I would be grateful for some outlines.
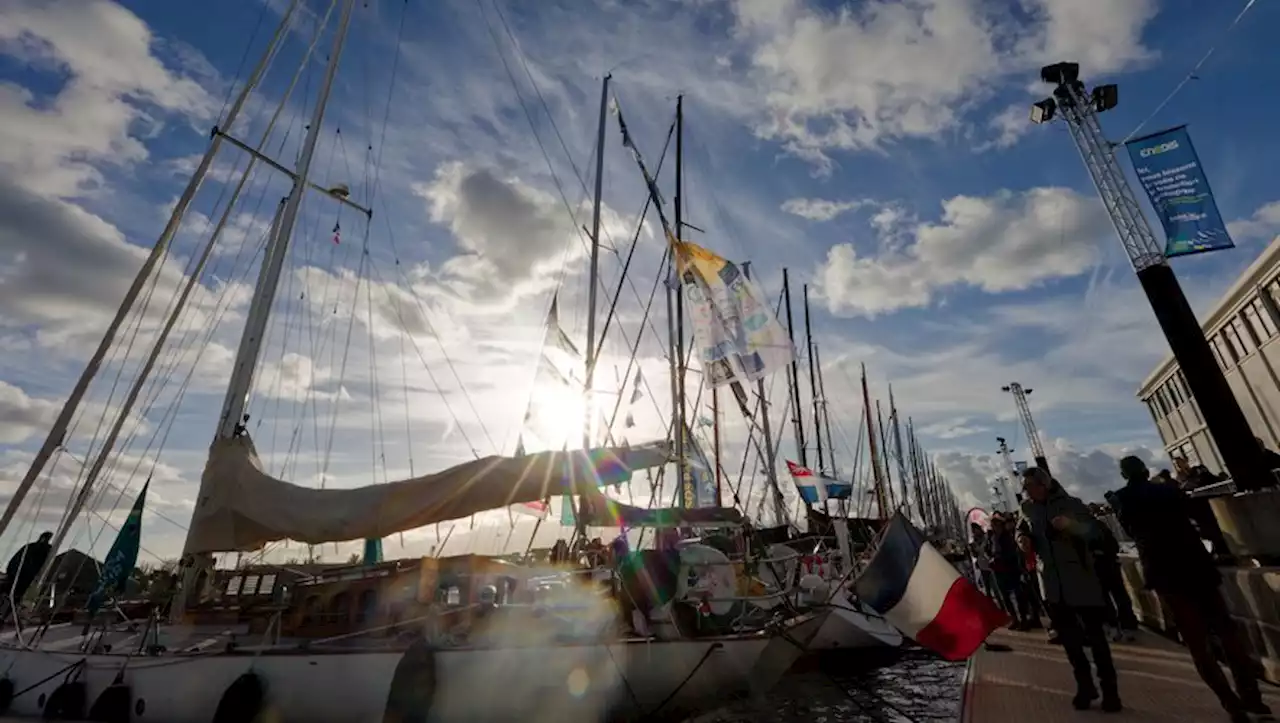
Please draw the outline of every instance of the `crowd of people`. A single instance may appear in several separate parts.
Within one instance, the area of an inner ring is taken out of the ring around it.
[[[1271,714],[1259,691],[1257,667],[1226,609],[1216,557],[1224,553],[1220,531],[1186,493],[1188,488],[1209,483],[1201,472],[1175,459],[1178,475],[1154,476],[1140,459],[1126,456],[1119,465],[1125,486],[1106,495],[1109,508],[1086,505],[1043,469],[1032,467],[1023,472],[1021,510],[991,516],[989,532],[976,523],[971,526],[971,558],[976,582],[1010,615],[1013,630],[1036,630],[1048,619],[1050,641],[1062,645],[1077,684],[1072,706],[1082,711],[1098,700],[1103,711],[1116,712],[1123,710],[1110,642],[1134,641],[1138,623],[1120,568],[1118,538],[1104,518],[1111,517],[1136,546],[1146,588],[1155,592],[1168,608],[1199,673],[1234,722],[1250,721],[1254,716]],[[1216,637],[1234,682],[1234,688],[1219,666],[1212,641]]]

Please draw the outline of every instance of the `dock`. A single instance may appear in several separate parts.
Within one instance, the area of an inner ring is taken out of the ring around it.
[[[1009,650],[981,650],[971,659],[964,684],[961,723],[1003,723],[1007,721],[1034,721],[1038,723],[1069,723],[1077,721],[1098,723],[1102,715],[1096,705],[1089,711],[1075,711],[1070,704],[1076,688],[1062,647],[1049,644],[1043,630],[1024,633],[1001,630],[989,640],[997,647],[1008,646]],[[1134,643],[1112,643],[1112,650],[1119,677],[1120,694],[1126,710],[1117,714],[1105,714],[1104,719],[1119,723],[1144,721],[1155,723],[1227,721],[1227,717],[1217,700],[1197,674],[1189,655],[1182,646],[1154,632],[1143,630]],[[1263,682],[1264,699],[1280,713],[1280,689]]]

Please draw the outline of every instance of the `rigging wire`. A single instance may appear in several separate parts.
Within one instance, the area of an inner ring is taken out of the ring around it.
[[[1200,79],[1198,74],[1201,69],[1210,59],[1218,47],[1236,27],[1252,7],[1256,4],[1257,0],[1247,0],[1244,6],[1221,34],[1217,40],[1154,110],[1119,142],[1113,146],[1122,146],[1134,137],[1172,101],[1190,81]]]

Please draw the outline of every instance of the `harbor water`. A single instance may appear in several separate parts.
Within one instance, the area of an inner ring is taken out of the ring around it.
[[[811,655],[801,661],[769,691],[749,699],[741,700],[715,712],[692,719],[689,723],[802,723],[950,723],[959,717],[966,664],[948,662],[920,649],[906,649],[900,652],[873,650],[834,651]]]

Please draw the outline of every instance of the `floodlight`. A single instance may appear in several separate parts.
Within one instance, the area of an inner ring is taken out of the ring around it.
[[[1031,123],[1040,124],[1049,122],[1055,117],[1056,109],[1056,103],[1053,98],[1046,98],[1032,105],[1030,116]]]
[[[1064,62],[1043,66],[1040,73],[1042,82],[1058,85],[1070,84],[1078,81],[1079,75],[1079,63]]]
[[[1092,92],[1091,102],[1094,107],[1095,112],[1103,112],[1114,108],[1118,103],[1118,87],[1114,84],[1108,84],[1095,87]]]

